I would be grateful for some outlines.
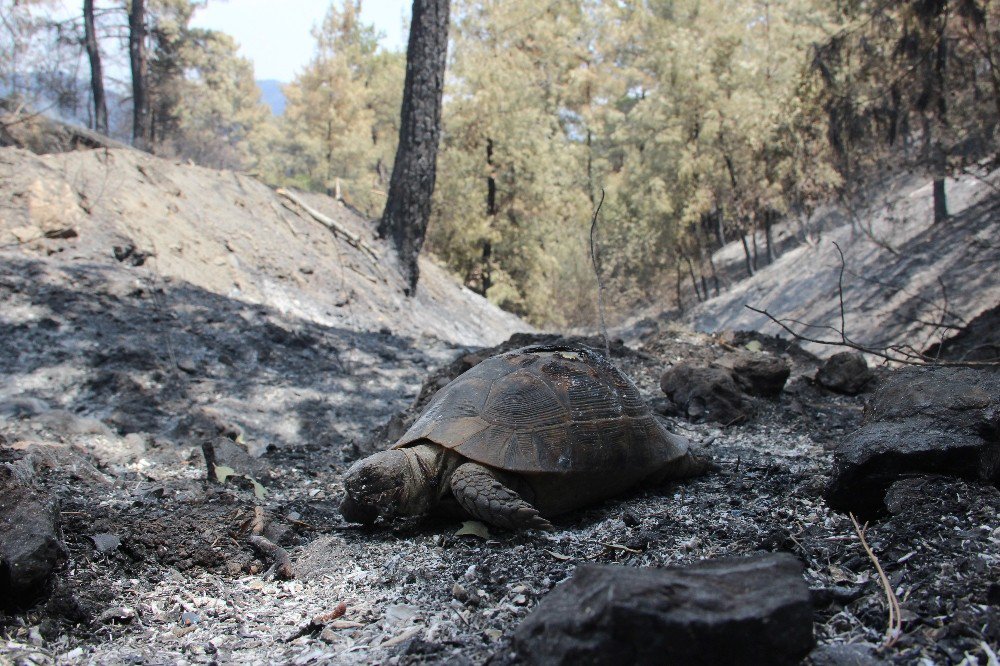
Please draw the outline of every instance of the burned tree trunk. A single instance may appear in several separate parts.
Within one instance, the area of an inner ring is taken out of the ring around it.
[[[145,44],[146,31],[145,20],[145,0],[131,0],[129,8],[129,51],[132,79],[133,101],[133,145],[142,150],[151,150],[152,127],[148,86],[148,68]]]
[[[752,262],[752,255],[747,240],[745,230],[741,230],[741,241],[745,256],[745,264],[748,277],[752,277],[755,273]]]
[[[96,34],[94,14],[94,5],[93,0],[84,0],[83,10],[85,33],[85,44],[91,68],[91,85],[94,109],[94,129],[103,134],[107,135],[109,130],[108,125],[108,117],[106,99],[103,81],[102,63]]]
[[[774,240],[773,235],[773,211],[767,208],[764,212],[764,230],[766,258],[767,265],[771,265],[775,259],[776,253],[773,247]]]
[[[944,178],[935,178],[933,181],[933,200],[934,224],[941,223],[947,220],[949,216],[946,197],[945,182]]]
[[[407,50],[407,67],[405,79],[399,142],[391,177],[387,202],[378,229],[379,238],[391,238],[399,260],[408,295],[414,295],[419,277],[418,256],[424,240],[436,175],[436,155],[439,141],[442,98],[446,60],[449,13],[449,0],[414,0],[410,33]]]

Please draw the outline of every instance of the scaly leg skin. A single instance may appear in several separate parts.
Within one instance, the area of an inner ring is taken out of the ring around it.
[[[456,469],[451,478],[451,489],[454,496],[461,506],[470,514],[479,520],[512,530],[531,528],[546,530],[553,529],[552,525],[539,514],[538,510],[502,483],[494,473],[484,466],[472,462],[463,464]]]

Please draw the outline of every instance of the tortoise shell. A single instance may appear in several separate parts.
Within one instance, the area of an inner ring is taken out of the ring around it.
[[[555,346],[532,346],[488,358],[437,391],[421,416],[392,448],[399,448],[431,441],[473,461],[506,471],[532,474],[555,473],[626,473],[630,470],[650,470],[687,454],[686,440],[669,432],[650,410],[631,381],[601,355],[586,348]]]

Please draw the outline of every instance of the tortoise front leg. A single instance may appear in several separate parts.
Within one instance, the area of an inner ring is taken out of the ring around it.
[[[505,485],[501,481],[489,468],[476,463],[469,462],[459,466],[454,472],[451,478],[451,489],[454,496],[461,506],[470,514],[479,520],[512,530],[531,528],[548,530],[553,529],[552,525],[539,514],[538,510]]]

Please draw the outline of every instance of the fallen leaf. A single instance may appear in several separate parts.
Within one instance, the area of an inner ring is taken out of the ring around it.
[[[455,532],[455,536],[475,536],[485,540],[489,538],[490,534],[486,525],[479,521],[464,521],[461,528]]]
[[[544,552],[548,554],[558,560],[563,561],[567,561],[572,559],[572,556],[567,555],[549,550],[546,549]]]
[[[267,491],[262,484],[261,484],[255,479],[251,477],[247,477],[253,485],[254,489],[254,493],[257,499],[263,500],[266,496]]]
[[[752,352],[761,352],[763,349],[761,342],[757,340],[751,340],[745,344],[745,348]]]
[[[226,466],[216,466],[215,469],[216,476],[219,483],[225,483],[227,478],[236,474],[236,471],[232,467]]]

